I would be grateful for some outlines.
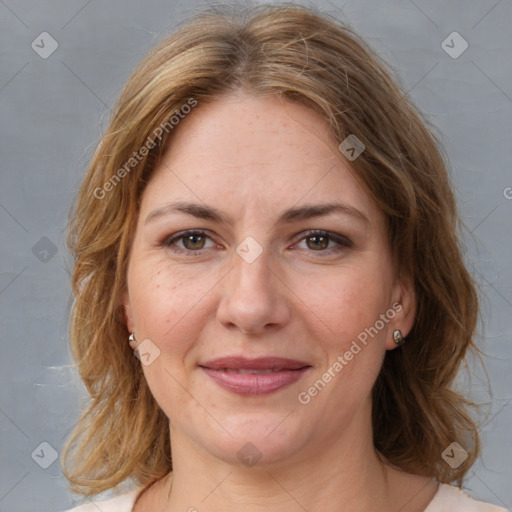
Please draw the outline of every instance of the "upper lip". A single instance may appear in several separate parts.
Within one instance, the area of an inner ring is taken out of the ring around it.
[[[218,370],[226,369],[255,370],[264,370],[268,369],[273,370],[282,370],[280,369],[292,370],[299,369],[310,365],[305,362],[288,358],[273,357],[248,358],[240,356],[228,356],[207,361],[198,365],[206,368]]]

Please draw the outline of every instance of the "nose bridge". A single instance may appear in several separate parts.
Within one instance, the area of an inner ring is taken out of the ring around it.
[[[235,247],[235,252],[232,256],[232,261],[233,269],[230,284],[233,292],[250,292],[256,293],[260,292],[267,293],[271,290],[266,288],[270,285],[271,277],[270,266],[272,258],[270,242],[262,233],[257,240],[252,236],[247,236]]]
[[[267,326],[283,324],[288,319],[288,303],[282,289],[271,268],[272,256],[269,249],[261,249],[260,253],[254,258],[254,247],[245,247],[242,242],[233,256],[232,269],[223,288],[223,294],[218,312],[219,320],[225,325],[235,325],[244,331],[256,332]],[[245,257],[252,252],[251,258]],[[244,252],[244,247],[249,250]]]
[[[253,259],[247,259],[240,255],[240,247],[239,247],[233,261],[234,267],[229,285],[231,297],[237,297],[239,301],[248,302],[245,306],[247,309],[252,304],[261,308],[265,302],[271,301],[273,295],[272,282],[273,280],[270,268],[270,255],[268,249],[263,252]]]

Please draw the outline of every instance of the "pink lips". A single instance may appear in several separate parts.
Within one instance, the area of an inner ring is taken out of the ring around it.
[[[225,357],[205,362],[199,366],[221,387],[238,394],[245,395],[257,395],[270,393],[283,388],[297,381],[311,366],[304,362],[286,358],[270,357],[251,359],[240,357]]]

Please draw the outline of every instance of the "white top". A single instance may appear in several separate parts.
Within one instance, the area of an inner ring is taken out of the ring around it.
[[[427,507],[423,512],[507,512],[507,510],[501,507],[475,500],[458,488],[447,484],[440,484],[434,497]],[[142,491],[142,486],[129,492],[107,500],[87,503],[66,511],[67,512],[98,512],[99,509],[102,512],[132,512],[138,494]]]

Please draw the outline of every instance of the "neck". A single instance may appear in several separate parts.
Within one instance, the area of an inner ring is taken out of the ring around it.
[[[333,510],[343,510],[349,503],[348,510],[365,511],[372,510],[372,504],[379,503],[379,511],[386,510],[381,504],[388,501],[387,475],[385,468],[380,462],[375,454],[371,454],[359,467],[351,467],[348,461],[335,461],[331,456],[318,457],[313,464],[279,466],[275,465],[258,468],[242,468],[220,463],[215,467],[211,465],[177,464],[171,481],[172,489],[166,511],[185,510],[206,512],[222,510],[227,512],[238,511],[243,503],[244,512],[274,511],[287,512],[302,510],[310,512]]]
[[[422,510],[432,498],[437,487],[432,480],[400,472],[386,464],[374,450],[371,428],[366,432],[359,432],[355,424],[328,446],[311,445],[311,449],[275,463],[248,467],[228,463],[207,453],[178,429],[173,428],[171,436],[174,469],[171,479],[165,479],[158,501],[163,510],[170,512],[178,511],[205,512],[222,510],[226,512],[239,511],[242,505],[245,512],[293,512],[305,510],[309,512],[324,512],[338,510],[391,512],[395,511]]]

